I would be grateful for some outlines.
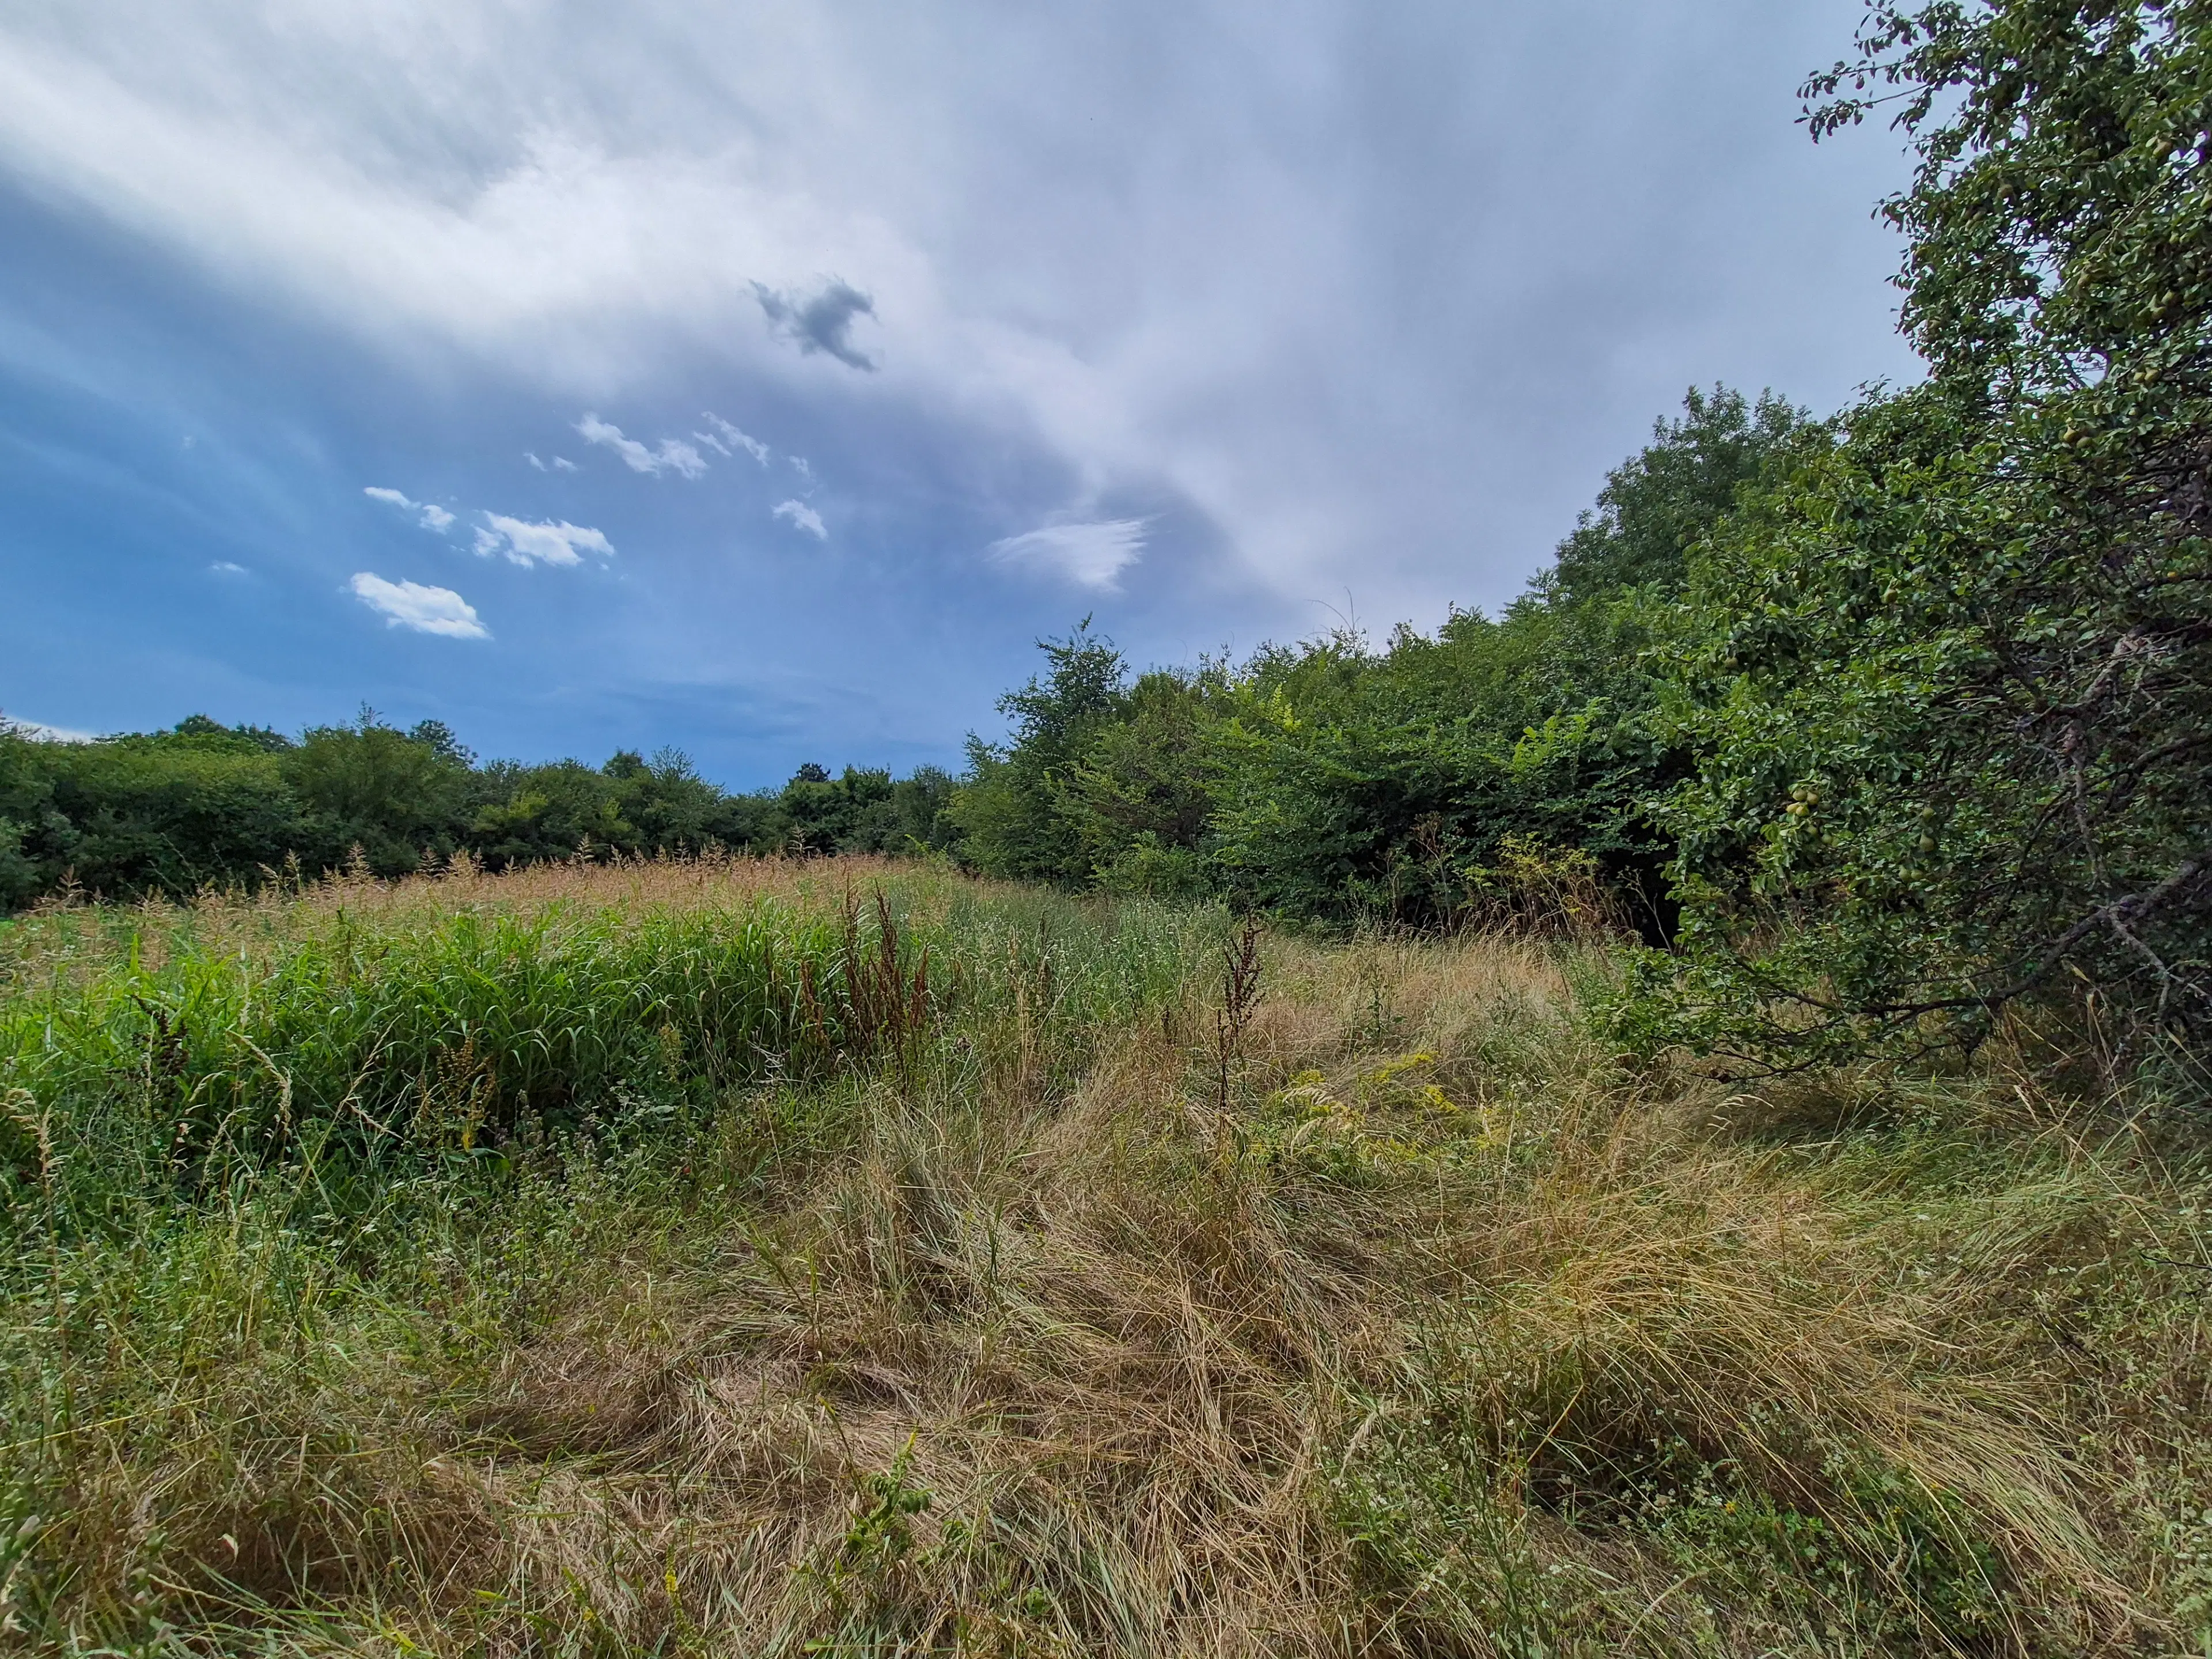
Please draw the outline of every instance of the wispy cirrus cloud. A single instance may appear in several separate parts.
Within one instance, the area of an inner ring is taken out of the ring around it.
[[[88,744],[98,741],[98,733],[15,718],[0,712],[0,733],[8,733],[39,741],[68,744]]]
[[[827,540],[826,527],[818,513],[811,506],[795,499],[790,499],[779,503],[773,510],[773,516],[778,520],[787,521],[796,528],[822,540]]]
[[[1102,592],[1115,589],[1121,573],[1140,559],[1146,545],[1148,519],[1134,518],[1048,526],[991,544],[989,553],[1001,565],[1041,568],[1085,587]]]
[[[694,433],[694,436],[726,456],[739,450],[750,454],[763,467],[768,464],[770,450],[765,443],[751,436],[712,411],[703,411],[702,416],[714,429],[713,433]]]
[[[568,568],[580,563],[585,552],[611,558],[617,552],[605,534],[598,529],[576,526],[565,520],[533,522],[488,512],[474,538],[474,550],[481,556],[502,556],[514,563],[526,567],[539,564]]]
[[[550,465],[533,452],[525,451],[525,458],[534,469],[541,471],[556,471],[574,472],[579,470],[575,463],[558,455],[554,456]]]
[[[364,489],[364,494],[371,498],[387,503],[415,514],[422,528],[441,534],[455,522],[455,515],[441,506],[413,501],[399,490],[386,487],[370,486]]]
[[[656,448],[626,435],[620,428],[587,412],[575,424],[575,428],[588,442],[612,449],[631,470],[653,477],[670,471],[687,478],[696,478],[707,471],[707,463],[691,444],[672,439],[663,439]]]
[[[461,639],[488,639],[491,637],[475,609],[454,590],[404,580],[393,583],[368,571],[355,574],[349,583],[349,591],[371,610],[385,617],[387,625],[441,637]]]

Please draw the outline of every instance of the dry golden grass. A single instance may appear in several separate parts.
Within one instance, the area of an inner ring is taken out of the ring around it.
[[[1691,1077],[1625,1071],[1576,1012],[1603,956],[1500,940],[1322,946],[1276,938],[1224,1091],[1212,983],[1102,1038],[1080,1076],[1055,1078],[1025,1012],[969,1032],[910,1085],[860,1073],[823,1090],[803,1122],[763,1091],[658,1164],[563,1165],[559,1180],[404,1284],[355,1289],[343,1313],[305,1319],[297,1285],[240,1297],[240,1282],[298,1271],[248,1227],[196,1245],[207,1316],[233,1319],[145,1420],[71,1430],[70,1545],[84,1569],[167,1609],[185,1646],[306,1651],[1266,1655],[2144,1651],[2191,1639],[2193,1515],[2206,1508],[2204,1320],[2186,1273],[2144,1265],[2198,1255],[2202,1179],[2052,1103],[2008,1103],[1995,1074],[1911,1091],[1870,1079],[1732,1097]],[[755,865],[555,872],[321,894],[356,912],[465,902],[720,905],[732,891],[827,902],[844,872]],[[715,1177],[779,1135],[801,1148],[746,1185]],[[505,1250],[526,1293],[481,1282]],[[240,1328],[238,1309],[281,1304],[269,1331]],[[199,927],[250,931],[233,910],[201,915]]]

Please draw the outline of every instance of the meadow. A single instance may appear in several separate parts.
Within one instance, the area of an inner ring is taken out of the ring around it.
[[[182,904],[49,905],[0,931],[0,1076],[9,1247],[0,1285],[0,1642],[34,1654],[1492,1655],[2204,1652],[2212,1642],[2212,1434],[2204,1310],[2212,1185],[2189,1127],[2129,1113],[2084,1068],[2019,1028],[1944,1075],[1864,1066],[1749,1085],[1620,1054],[1607,1024],[1620,970],[1599,938],[1313,939],[1240,927],[1218,909],[992,883],[924,865],[858,860],[654,862],[316,884]]]

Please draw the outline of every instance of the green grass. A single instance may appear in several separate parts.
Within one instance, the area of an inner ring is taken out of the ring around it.
[[[0,1275],[0,1641],[50,1654],[1785,1654],[2204,1652],[2212,1642],[2212,1357],[2203,1313],[2212,1192],[2192,1131],[2066,1094],[2001,1053],[1948,1079],[1838,1074],[1749,1092],[1620,1061],[1583,1008],[1609,979],[1603,951],[1519,944],[1261,941],[1261,995],[1224,1052],[1222,916],[978,884],[923,868],[740,866],[566,872],[29,917],[0,939],[9,1259]]]
[[[923,894],[927,915],[878,889],[794,898],[739,891],[725,902],[620,909],[562,897],[520,914],[495,904],[393,917],[305,908],[281,931],[240,943],[238,928],[195,927],[195,914],[97,914],[0,1006],[1,1167],[14,1220],[61,1231],[135,1232],[147,1203],[233,1191],[293,1162],[310,1174],[292,1212],[372,1200],[387,1182],[442,1158],[494,1156],[523,1135],[632,1138],[770,1079],[805,1082],[877,1061],[926,1068],[993,1034],[1021,1004],[1054,1065],[1082,1065],[1088,1037],[1176,994],[1219,929],[1218,918],[1125,905],[1110,911],[1009,892],[988,904],[958,891]]]

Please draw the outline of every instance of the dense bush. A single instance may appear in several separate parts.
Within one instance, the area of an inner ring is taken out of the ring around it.
[[[1713,536],[1681,617],[1679,738],[1700,757],[1698,780],[1668,803],[1692,947],[1674,1031],[1760,1055],[1818,1056],[1883,1035],[1911,1043],[1971,1039],[2015,1000],[2086,984],[2132,1036],[2194,1038],[2212,1015],[2212,252],[2205,161],[2212,154],[2211,56],[2201,5],[2012,3],[1872,9],[1858,58],[1808,84],[1816,134],[1861,118],[1879,88],[1897,87],[1921,161],[1913,185],[1886,207],[1910,239],[1904,324],[1931,368],[1926,384],[1852,410],[1841,434]]]
[[[1048,673],[1001,703],[1015,726],[1005,746],[971,745],[972,776],[953,805],[968,858],[988,872],[1171,892],[1218,891],[1248,904],[1306,916],[1437,925],[1468,915],[1510,838],[1577,849],[1598,860],[1648,932],[1663,939],[1671,916],[1660,871],[1673,848],[1653,818],[1652,799],[1683,775],[1683,757],[1655,723],[1660,667],[1648,658],[1657,613],[1682,587],[1691,548],[1732,508],[1738,494],[1810,429],[1801,410],[1720,389],[1689,394],[1680,418],[1660,422],[1651,444],[1617,470],[1548,570],[1498,619],[1458,611],[1431,638],[1402,628],[1381,651],[1347,632],[1297,647],[1264,648],[1248,662],[1130,676],[1112,645],[1085,630],[1046,644]]]

